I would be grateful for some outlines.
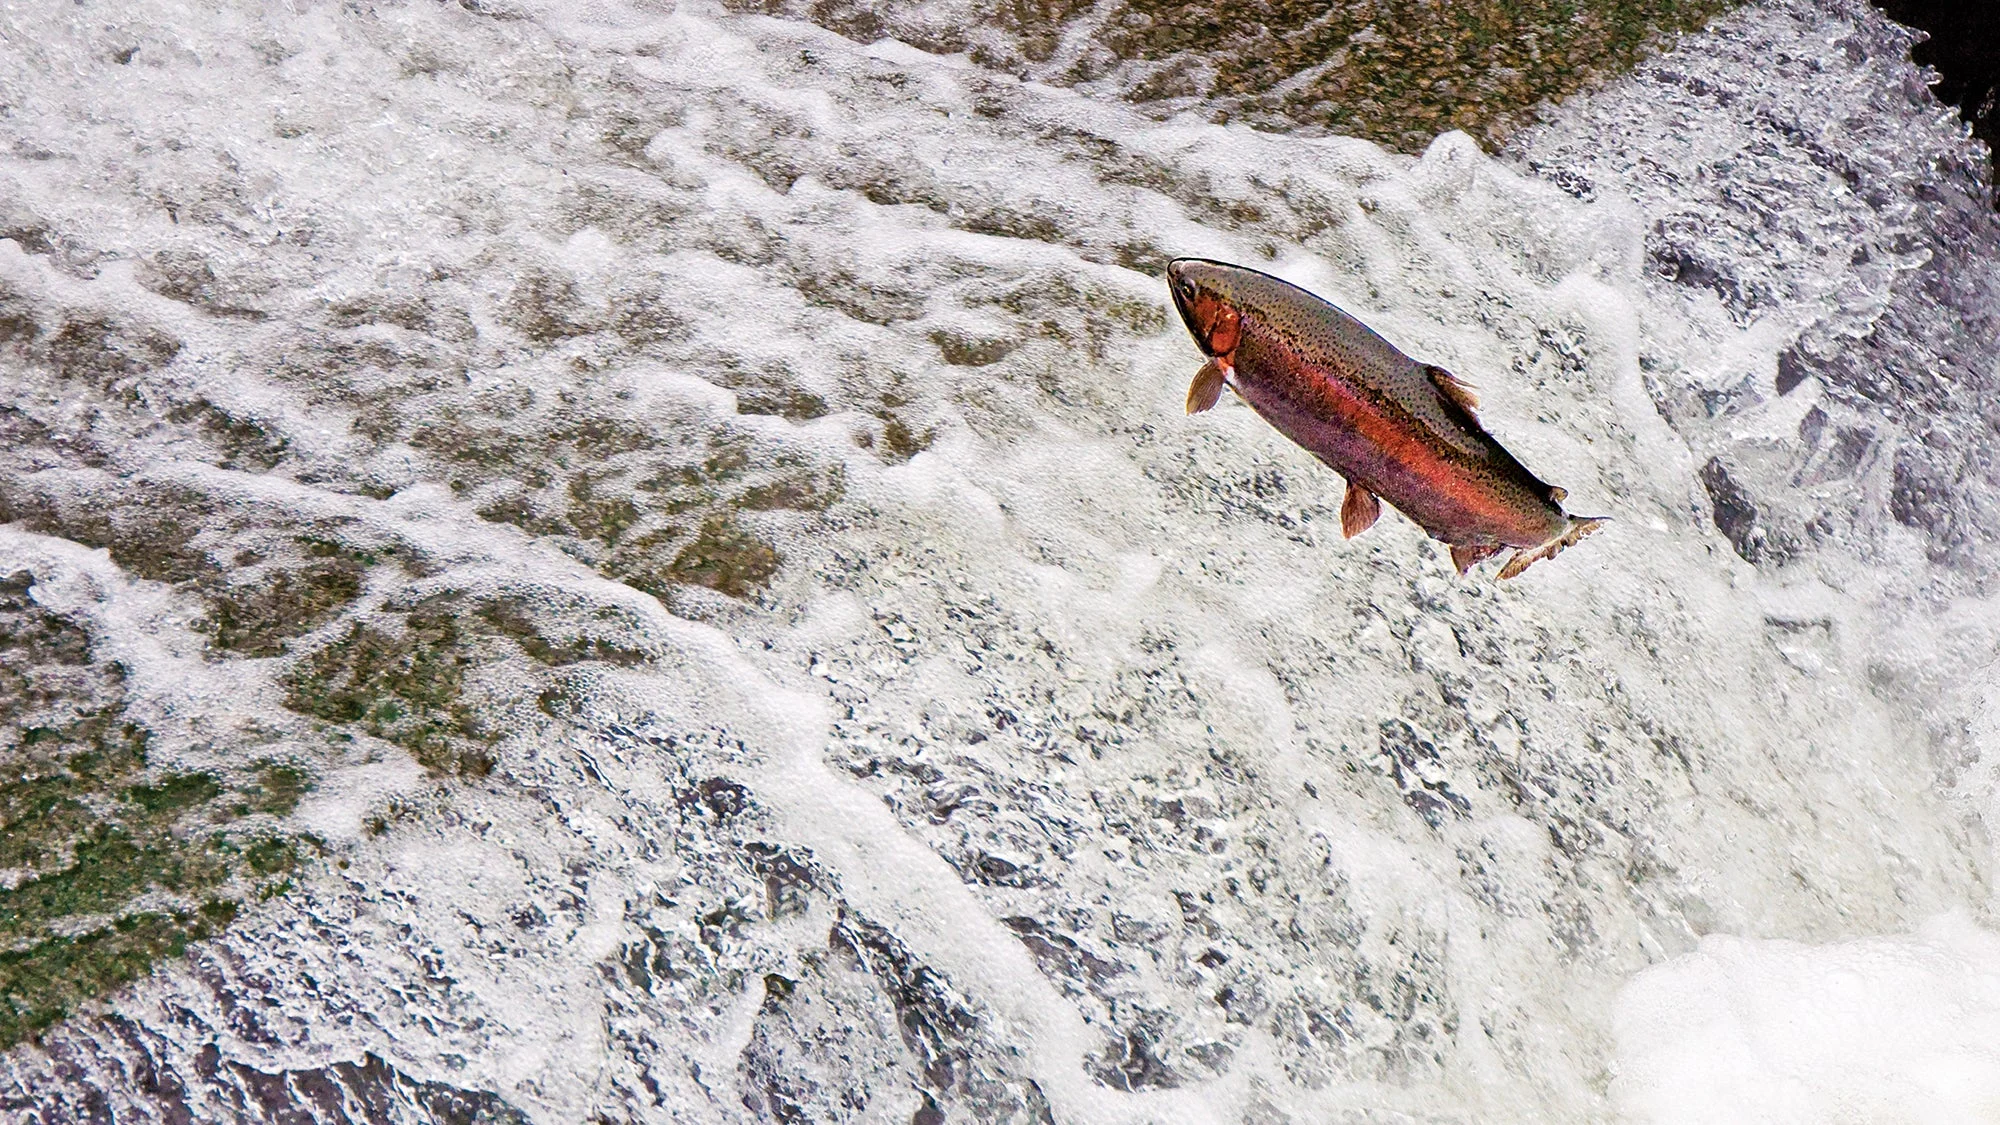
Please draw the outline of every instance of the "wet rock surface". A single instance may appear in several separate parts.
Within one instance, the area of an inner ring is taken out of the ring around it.
[[[1357,135],[1406,152],[1420,152],[1439,132],[1457,128],[1496,146],[1535,115],[1538,107],[1621,71],[1734,5],[1724,0],[1666,0],[1444,4],[1262,2],[1249,4],[1188,0],[1119,0],[1105,5],[1065,0],[1026,0],[975,11],[949,0],[730,0],[731,9],[809,20],[861,43],[891,37],[940,54],[962,53],[982,68],[1123,100],[1159,117],[1186,112],[1217,122],[1236,121],[1297,135]]]

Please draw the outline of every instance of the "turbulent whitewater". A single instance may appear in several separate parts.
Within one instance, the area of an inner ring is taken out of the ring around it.
[[[1907,39],[1865,8],[1797,3],[1752,8],[1556,115],[1499,159],[1448,133],[1418,156],[1143,112],[904,46],[696,4],[457,4],[15,7],[0,15],[0,592],[29,726],[0,734],[10,784],[68,777],[71,805],[119,820],[6,861],[6,955],[35,966],[167,926],[153,973],[37,1030],[0,1057],[0,1104],[24,1120],[1399,1122],[1829,1119],[1815,1091],[1949,1120],[1992,1110],[1989,771],[1991,335],[1994,230],[1974,149],[1907,61]],[[1398,516],[1344,542],[1340,481],[1238,404],[1183,416],[1195,351],[1174,319],[1161,271],[1178,254],[1248,263],[1327,296],[1410,354],[1480,385],[1487,428],[1611,526],[1510,584],[1457,576],[1443,550]],[[1866,1018],[1748,1052],[1828,979],[1851,1012],[1903,1003],[1904,1057],[1966,1079],[1902,1088],[1849,1062]],[[116,896],[82,866],[121,839],[165,873]],[[1678,1098],[1739,1063],[1743,1102]]]

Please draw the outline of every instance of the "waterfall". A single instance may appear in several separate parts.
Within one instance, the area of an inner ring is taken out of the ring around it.
[[[457,5],[39,8],[0,15],[0,600],[18,730],[0,736],[9,821],[0,922],[16,964],[0,1103],[25,1120],[1419,1122],[1743,1119],[1684,1093],[1728,1065],[1769,1120],[1827,1120],[1814,1082],[1835,1074],[1858,1103],[1966,1114],[1995,1091],[1987,904],[1990,722],[1994,223],[1982,154],[1908,61],[1909,36],[1864,6],[1787,0],[1737,11],[1623,77],[1558,105],[1496,155],[1455,131],[1406,156],[1354,138],[1270,132],[1142,106],[898,42],[694,3],[469,1]],[[1444,549],[1397,515],[1343,541],[1340,481],[1235,401],[1189,418],[1180,405],[1201,358],[1175,319],[1160,273],[1180,254],[1245,263],[1307,287],[1480,388],[1487,428],[1607,529],[1511,582],[1455,574]],[[1946,1076],[1912,1087],[1854,1060],[1875,1006],[1899,1002],[1896,1064]]]

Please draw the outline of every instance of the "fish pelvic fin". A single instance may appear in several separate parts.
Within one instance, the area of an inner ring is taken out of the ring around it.
[[[1444,369],[1434,365],[1425,365],[1424,370],[1443,397],[1476,419],[1475,411],[1478,406],[1478,400],[1475,388]]]
[[[1200,368],[1191,383],[1186,398],[1186,413],[1190,415],[1206,411],[1216,405],[1225,382],[1224,372],[1218,359],[1211,357]]]
[[[1351,481],[1347,485],[1341,509],[1341,517],[1343,537],[1350,539],[1364,532],[1376,522],[1380,515],[1381,509],[1379,498],[1368,490]]]
[[[1515,577],[1536,561],[1552,558],[1563,549],[1573,545],[1608,521],[1610,517],[1571,517],[1564,531],[1538,546],[1517,551],[1502,568],[1498,576],[1501,580]]]
[[[1450,546],[1450,557],[1459,575],[1464,576],[1473,566],[1501,551],[1501,545],[1459,545],[1455,544]]]

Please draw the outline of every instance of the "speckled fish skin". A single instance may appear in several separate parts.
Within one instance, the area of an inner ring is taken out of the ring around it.
[[[1414,361],[1352,316],[1297,286],[1254,270],[1202,259],[1181,258],[1168,265],[1168,281],[1174,300],[1195,340],[1210,358],[1188,399],[1191,413],[1214,401],[1216,375],[1277,429],[1347,479],[1351,490],[1342,514],[1348,535],[1359,534],[1375,517],[1374,496],[1385,500],[1436,539],[1448,544],[1460,571],[1506,547],[1520,549],[1500,575],[1509,578],[1537,559],[1549,557],[1597,527],[1601,519],[1572,519],[1561,507],[1562,492],[1537,478],[1485,431],[1471,411],[1471,391],[1442,369]]]

